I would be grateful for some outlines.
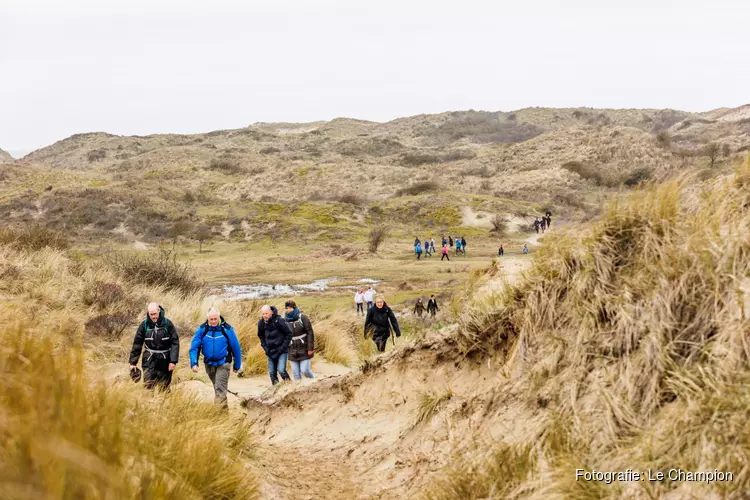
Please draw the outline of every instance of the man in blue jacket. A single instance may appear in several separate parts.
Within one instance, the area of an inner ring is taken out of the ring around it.
[[[287,322],[279,316],[277,308],[274,306],[264,305],[261,309],[262,318],[258,322],[258,335],[263,349],[268,359],[269,375],[273,385],[278,384],[278,374],[286,381],[290,380],[286,367],[287,363],[289,346],[292,340],[293,333]]]
[[[225,322],[219,311],[216,307],[211,307],[207,314],[207,321],[198,327],[193,337],[189,353],[192,372],[198,372],[198,361],[200,353],[203,353],[206,371],[214,387],[216,404],[220,404],[228,410],[227,392],[230,373],[230,366],[233,362],[233,369],[236,374],[240,370],[242,361],[241,347],[232,326]]]

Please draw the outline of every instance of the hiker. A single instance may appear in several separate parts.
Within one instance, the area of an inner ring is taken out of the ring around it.
[[[138,370],[137,363],[142,351],[145,350],[142,360],[143,379],[146,388],[151,389],[158,385],[165,390],[169,390],[173,372],[178,361],[179,353],[179,340],[178,333],[173,323],[165,316],[165,312],[162,306],[153,302],[148,304],[146,318],[139,324],[134,338],[129,360],[131,376]]]
[[[390,336],[391,328],[395,333],[395,337],[400,337],[401,334],[397,320],[392,310],[385,302],[383,296],[378,296],[375,301],[375,306],[369,310],[366,318],[364,330],[365,340],[370,332],[376,345],[379,352],[384,352],[387,341]]]
[[[314,333],[310,320],[306,315],[302,314],[296,304],[292,299],[285,302],[285,314],[284,318],[290,326],[292,330],[291,344],[289,346],[288,356],[292,369],[292,374],[295,381],[300,381],[302,375],[313,380],[315,377],[310,368],[312,358],[314,354]]]
[[[227,392],[231,366],[236,374],[241,369],[242,357],[241,348],[234,330],[222,317],[218,308],[212,306],[207,313],[207,320],[197,328],[193,337],[189,353],[191,368],[197,374],[200,354],[202,353],[206,372],[213,385],[215,394],[215,404],[219,404],[228,410]]]
[[[443,246],[447,245],[447,240],[443,234],[442,239],[441,246]]]
[[[523,254],[527,254],[529,253],[529,249],[527,245],[528,244],[524,244],[522,251]]]
[[[420,238],[415,237],[415,239],[414,244],[415,250],[417,246],[421,244],[420,240],[418,239]]]
[[[418,298],[413,310],[414,314],[415,314],[421,318],[425,310],[425,307],[421,297],[419,298]]]
[[[466,253],[465,248],[466,250],[466,241],[464,237],[461,237],[462,254],[463,252],[464,256]]]
[[[500,244],[499,251],[498,249],[498,254],[499,256],[503,256],[504,254],[504,249],[503,244]]]
[[[434,238],[431,238],[430,241],[431,253],[434,253],[435,251],[435,244]]]
[[[424,243],[425,251],[425,256],[431,256],[430,242],[427,238]]]
[[[544,234],[546,227],[546,219],[542,218],[540,222],[540,226],[543,234]]]
[[[461,241],[460,239],[456,239],[455,242],[455,255],[458,255],[459,252],[461,252]]]
[[[415,248],[416,253],[417,257],[417,260],[420,260],[422,253],[422,249],[421,245],[418,244]]]
[[[448,253],[448,247],[447,245],[443,245],[442,250],[442,254],[441,261],[446,258],[450,261]]]
[[[449,234],[449,247],[452,248],[453,248],[454,243],[452,238]]]
[[[356,311],[359,316],[360,311],[364,316],[364,307],[365,295],[363,289],[361,289],[356,293],[355,294],[354,299],[356,306]]]
[[[262,317],[258,322],[258,336],[268,361],[269,375],[273,386],[278,383],[278,374],[284,381],[289,381],[290,378],[286,370],[289,346],[292,340],[292,330],[286,321],[279,316],[277,308],[274,306],[264,305],[261,309]]]
[[[434,317],[439,309],[435,298],[434,294],[432,294],[429,299],[427,305],[427,311],[430,313],[431,317]]]
[[[533,224],[536,231],[536,234],[539,234],[539,230],[540,224],[539,218],[537,217],[534,222]]]
[[[376,291],[370,286],[364,295],[364,298],[367,305],[367,311],[369,311],[373,306],[373,299],[376,293]]]
[[[548,229],[550,228],[551,224],[551,214],[548,210],[545,219],[546,217],[546,224]]]

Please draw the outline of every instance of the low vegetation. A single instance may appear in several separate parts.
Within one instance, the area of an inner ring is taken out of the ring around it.
[[[498,356],[504,374],[521,373],[519,391],[504,397],[520,397],[536,416],[524,425],[539,429],[523,440],[489,447],[489,456],[447,472],[430,491],[429,498],[447,498],[444,492],[461,491],[463,498],[482,498],[503,492],[502,498],[515,498],[529,495],[592,498],[636,495],[661,496],[666,494],[707,496],[711,490],[734,499],[750,488],[750,476],[742,472],[750,456],[750,437],[744,424],[749,404],[744,386],[750,378],[750,359],[743,339],[747,276],[750,271],[750,247],[743,229],[750,222],[749,201],[750,159],[732,177],[696,189],[694,179],[675,180],[613,201],[592,227],[556,233],[546,240],[526,278],[495,295],[473,301],[463,314],[457,340],[466,356]],[[734,471],[734,481],[710,484],[678,482],[605,484],[575,480],[573,469],[665,471],[677,467],[687,470]],[[518,465],[501,476],[486,474],[509,462]],[[529,461],[529,446],[540,448],[540,462]]]

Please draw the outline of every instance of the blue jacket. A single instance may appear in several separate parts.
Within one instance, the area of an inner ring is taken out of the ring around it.
[[[240,345],[232,326],[225,322],[223,317],[220,317],[220,324],[214,327],[210,326],[207,321],[198,327],[192,340],[189,354],[191,367],[198,365],[198,359],[201,352],[203,353],[205,364],[212,366],[219,366],[233,361],[233,367],[235,371],[241,369],[242,355]]]

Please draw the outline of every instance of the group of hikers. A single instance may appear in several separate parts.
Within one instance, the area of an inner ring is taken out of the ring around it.
[[[414,250],[417,260],[420,260],[424,250],[425,256],[432,256],[435,252],[435,243],[433,238],[425,239],[424,246],[418,237],[415,237],[414,246]],[[454,247],[454,240],[452,236],[448,236],[448,238],[442,235],[441,248],[441,252],[442,254],[441,261],[445,259],[450,260],[448,253],[449,249]],[[465,256],[466,241],[464,237],[456,237],[455,242],[455,255],[461,254]]]
[[[536,218],[533,224],[536,232],[538,235],[540,228],[544,234],[545,230],[551,226],[551,211],[547,210],[544,216]]]
[[[425,311],[430,314],[430,316],[434,318],[436,314],[439,310],[436,299],[434,294],[432,294],[425,307],[422,297],[418,298],[413,309],[413,313],[421,318]]]
[[[262,348],[267,358],[268,370],[272,385],[279,384],[279,377],[286,382],[291,380],[287,370],[287,361],[291,366],[293,379],[298,382],[303,377],[314,379],[311,364],[315,348],[314,331],[309,317],[301,312],[294,300],[287,300],[284,305],[285,311],[282,316],[274,305],[264,305],[260,310],[261,316],[257,324],[257,334]],[[164,307],[153,301],[147,307],[146,317],[137,328],[129,358],[131,378],[136,382],[142,381],[147,389],[158,387],[169,391],[174,370],[179,360],[180,349],[179,336],[174,323],[166,317]],[[202,353],[205,371],[213,385],[216,404],[228,409],[227,395],[230,372],[238,373],[242,367],[242,349],[234,329],[224,318],[217,307],[212,307],[207,311],[206,320],[196,328],[189,348],[189,359],[191,370],[197,374]],[[395,315],[382,296],[374,297],[375,291],[371,288],[363,294],[368,305],[364,328],[365,340],[370,334],[379,352],[384,352],[387,341],[393,331],[400,338],[401,332]],[[140,358],[142,370],[136,365]]]
[[[289,360],[294,380],[300,380],[303,375],[308,378],[315,378],[309,366],[314,353],[314,332],[309,318],[301,313],[293,299],[285,302],[285,312],[282,318],[275,306],[265,305],[261,308],[261,316],[257,324],[257,334],[267,358],[269,374],[273,385],[277,384],[279,375],[283,380],[290,380],[286,367]],[[179,335],[173,322],[166,317],[162,306],[155,302],[148,305],[146,318],[138,325],[129,358],[131,378],[138,383],[143,378],[144,385],[149,389],[159,386],[167,391],[170,387],[174,370],[179,359]],[[230,371],[239,372],[242,366],[242,349],[234,329],[224,318],[217,307],[212,307],[207,311],[206,321],[196,328],[189,348],[189,362],[193,372],[199,372],[199,359],[202,353],[206,373],[213,384],[216,403],[228,408],[227,396]],[[142,370],[136,366],[142,353]]]

